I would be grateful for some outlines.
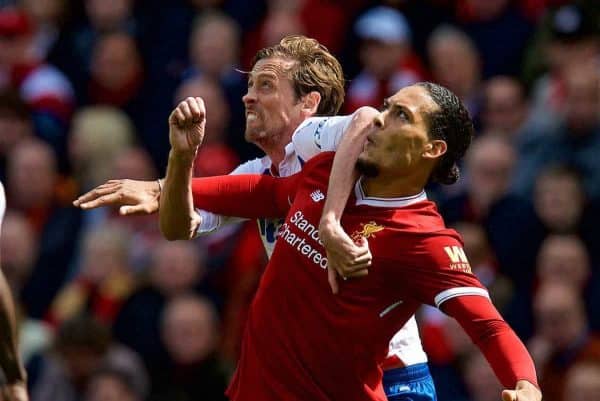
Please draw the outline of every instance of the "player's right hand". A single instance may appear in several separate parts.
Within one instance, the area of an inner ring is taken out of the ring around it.
[[[124,179],[122,180],[110,180],[103,184],[78,197],[73,203],[74,206],[79,207],[84,210],[88,210],[106,206],[118,206],[120,215],[148,214],[157,213],[159,206],[159,201],[160,189],[157,181],[141,181]]]
[[[335,222],[321,222],[319,229],[319,236],[325,248],[327,256],[328,274],[328,280],[333,293],[338,293],[339,287],[337,280],[337,274],[344,279],[360,277],[366,276],[372,260],[372,256],[369,249],[367,240],[362,236],[357,244],[348,236],[341,225]]]
[[[172,150],[178,155],[194,156],[203,139],[206,119],[206,112],[203,100],[199,97],[188,97],[183,101],[174,109],[169,117],[169,137]]]

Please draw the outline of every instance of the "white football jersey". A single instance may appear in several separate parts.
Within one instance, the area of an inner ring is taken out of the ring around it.
[[[346,116],[322,117],[313,117],[306,120],[297,128],[292,137],[292,142],[286,146],[284,159],[278,166],[279,175],[283,177],[292,175],[300,171],[305,162],[321,152],[336,150],[344,133],[352,119],[352,115]],[[416,321],[414,315],[392,339],[388,356],[396,356],[407,366],[427,362],[427,357],[422,347]],[[257,219],[260,236],[269,258],[272,254],[278,232],[285,219]],[[272,163],[267,155],[244,163],[236,168],[231,174],[266,174],[273,175],[271,168]],[[205,211],[197,210],[201,217],[201,223],[196,234],[210,233],[228,222],[238,220],[216,215]]]
[[[0,229],[1,227],[4,216],[6,208],[6,199],[4,189],[4,188],[1,181],[0,184]]]

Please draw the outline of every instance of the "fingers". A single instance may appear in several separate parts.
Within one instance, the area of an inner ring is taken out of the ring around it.
[[[203,100],[199,97],[189,97],[179,103],[179,104],[171,114],[170,121],[175,123],[180,126],[186,126],[197,123],[202,122],[205,117],[205,108]]]
[[[156,210],[148,204],[139,204],[137,205],[131,205],[121,206],[119,209],[119,214],[123,216],[136,215],[140,215],[153,214]]]
[[[204,118],[204,103],[202,99],[198,97],[194,98],[190,98],[186,99],[187,104],[190,110],[192,121],[196,123],[201,122]]]
[[[516,391],[512,390],[503,390],[502,395],[502,400],[505,401],[517,401],[517,396]]]
[[[112,205],[120,205],[122,198],[121,193],[117,192],[112,192],[87,202],[80,203],[79,206],[81,209],[86,210],[94,209],[100,207]]]
[[[333,294],[338,294],[339,290],[339,287],[337,281],[337,274],[334,268],[328,267],[328,282],[332,290]]]
[[[73,200],[73,205],[77,207],[84,203],[89,202],[109,193],[114,192],[119,188],[118,183],[111,183],[110,181],[97,187],[80,196],[74,201]]]

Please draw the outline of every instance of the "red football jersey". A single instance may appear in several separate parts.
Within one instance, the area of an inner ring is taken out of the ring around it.
[[[309,160],[300,174],[286,178],[261,178],[259,184],[250,188],[247,183],[236,181],[237,188],[227,187],[232,181],[217,184],[213,193],[195,194],[195,205],[220,213],[245,217],[276,217],[287,213],[273,254],[264,273],[249,314],[237,370],[227,394],[235,401],[304,400],[386,400],[382,386],[382,372],[380,365],[387,355],[390,339],[415,312],[421,304],[439,306],[447,300],[460,296],[488,297],[487,292],[472,273],[463,251],[460,236],[453,230],[447,229],[434,204],[427,200],[424,193],[409,198],[391,199],[368,198],[363,194],[359,183],[345,210],[341,225],[352,237],[363,236],[368,239],[373,261],[367,276],[340,282],[340,293],[334,296],[328,284],[325,251],[318,237],[318,226],[322,211],[333,157],[333,153],[325,153]],[[227,180],[243,180],[243,176],[238,176]],[[231,195],[224,198],[224,189]]]

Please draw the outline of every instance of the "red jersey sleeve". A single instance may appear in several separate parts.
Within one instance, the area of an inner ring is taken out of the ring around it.
[[[444,303],[442,308],[444,312],[456,319],[473,341],[480,349],[503,385],[508,388],[514,388],[518,380],[526,380],[537,386],[537,378],[534,364],[525,346],[500,315],[489,299],[475,296],[463,296],[451,299]]]
[[[520,340],[499,314],[491,302],[487,291],[472,272],[459,237],[453,230],[445,230],[444,234],[430,235],[418,240],[413,248],[415,251],[409,255],[407,275],[404,279],[411,283],[409,290],[419,302],[434,305],[458,321],[477,346],[481,349],[503,385],[513,389],[518,380],[526,380],[537,385],[535,368],[527,351]]]
[[[456,297],[472,295],[489,298],[488,292],[472,272],[461,242],[455,232],[448,230],[449,234],[437,235],[429,235],[425,238],[418,240],[413,247],[414,251],[408,257],[406,264],[408,268],[405,272],[409,275],[403,278],[415,284],[409,288],[415,298],[422,303],[439,307],[445,302]]]
[[[247,218],[276,218],[285,217],[293,200],[301,177],[301,173],[283,178],[254,174],[220,176],[204,178],[193,178],[192,183],[192,192],[195,207],[222,215]]]

